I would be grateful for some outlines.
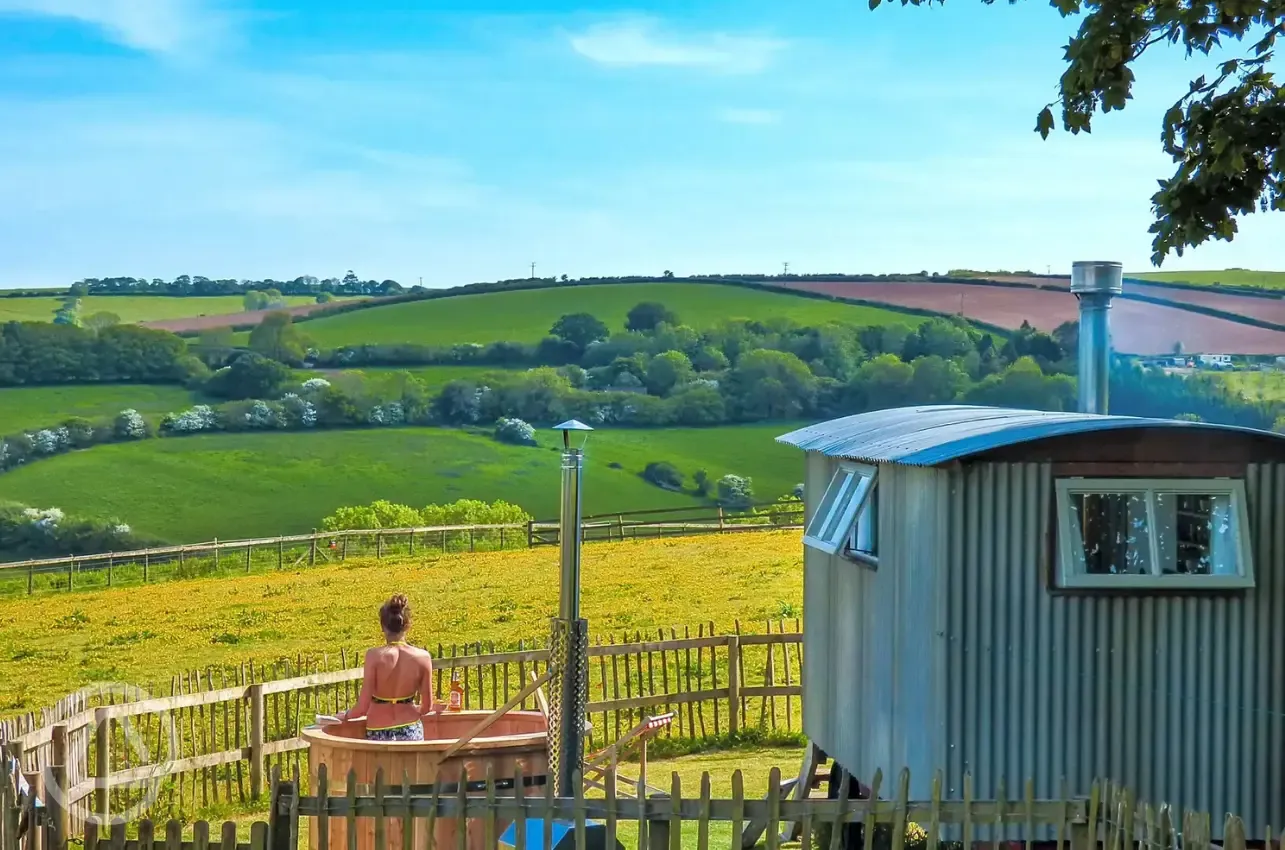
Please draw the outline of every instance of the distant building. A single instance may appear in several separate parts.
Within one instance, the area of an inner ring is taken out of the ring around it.
[[[1197,356],[1198,362],[1203,366],[1207,366],[1217,368],[1224,368],[1232,366],[1232,359],[1231,355],[1223,354],[1202,354]]]

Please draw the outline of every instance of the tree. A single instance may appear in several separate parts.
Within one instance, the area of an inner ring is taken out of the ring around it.
[[[630,309],[627,315],[626,328],[631,331],[647,333],[654,330],[659,324],[678,325],[680,320],[677,315],[662,304],[657,302],[642,302]]]
[[[668,396],[675,387],[688,382],[693,378],[695,373],[691,363],[687,356],[677,351],[666,351],[654,357],[647,366],[645,381],[649,393],[659,396]]]
[[[683,475],[673,464],[666,462],[654,462],[647,464],[641,476],[651,483],[664,489],[679,491],[683,486]]]
[[[914,376],[914,367],[892,354],[882,354],[862,364],[848,387],[848,396],[852,405],[858,409],[877,409],[903,406],[912,401],[912,384]]]
[[[1073,409],[1076,400],[1075,381],[1067,375],[1045,375],[1036,361],[1028,356],[1017,360],[1001,373],[989,376],[966,394],[965,398],[968,403],[985,405],[1055,411]]]
[[[794,418],[814,405],[816,394],[816,380],[806,365],[792,353],[765,349],[747,351],[728,373],[723,385],[726,394],[741,417],[754,419],[773,418],[783,419]]]
[[[919,358],[912,363],[913,373],[910,384],[910,400],[915,404],[936,404],[952,402],[969,386],[969,378],[956,362],[934,355]]]
[[[250,332],[249,343],[250,349],[264,356],[283,363],[298,365],[303,361],[308,346],[306,338],[293,323],[291,315],[284,312],[271,312]]]
[[[106,311],[99,311],[83,319],[82,326],[88,330],[95,332],[120,324],[121,320],[117,314]]]
[[[974,349],[974,343],[966,327],[962,327],[950,319],[934,318],[922,323],[914,334],[907,337],[904,343],[902,358],[909,362],[923,356],[938,356],[946,359],[962,356]]]
[[[335,297],[332,293],[323,291],[318,293],[315,297],[315,303],[322,304],[329,303],[334,301]]]
[[[550,330],[550,334],[574,345],[582,352],[593,342],[607,339],[610,333],[608,327],[601,321],[589,313],[565,314],[556,321]]]
[[[267,296],[261,291],[257,291],[246,292],[243,298],[243,307],[246,312],[256,312],[265,309],[267,305]]]
[[[290,379],[291,371],[281,363],[252,352],[243,352],[230,365],[216,372],[206,383],[205,390],[211,395],[229,399],[266,398],[275,396],[283,383]]]
[[[1164,115],[1161,129],[1162,147],[1177,166],[1172,176],[1159,181],[1159,190],[1153,196],[1152,263],[1159,266],[1167,256],[1214,239],[1232,241],[1237,231],[1237,217],[1249,213],[1285,210],[1285,93],[1270,72],[1276,38],[1285,30],[1285,5],[1279,0],[1212,0],[1206,3],[1180,3],[1169,0],[1143,0],[1134,4],[1097,0],[1052,0],[1051,5],[1065,17],[1088,10],[1065,49],[1068,66],[1061,77],[1059,99],[1045,107],[1036,118],[1035,130],[1046,139],[1055,126],[1054,108],[1060,110],[1062,127],[1074,134],[1090,131],[1093,115],[1123,109],[1132,95],[1135,64],[1148,49],[1164,41],[1206,58],[1229,42],[1257,38],[1247,54],[1221,62],[1210,75],[1200,75]],[[902,4],[931,4],[933,0],[902,0]],[[870,0],[872,9],[882,0]]]

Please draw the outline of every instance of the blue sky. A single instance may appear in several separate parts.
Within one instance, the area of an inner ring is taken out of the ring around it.
[[[358,274],[437,286],[526,275],[533,260],[539,274],[758,272],[882,272],[996,267],[1066,270],[1073,259],[1119,259],[1134,271],[1149,265],[1149,197],[1171,166],[1158,147],[1159,117],[1200,68],[1162,51],[1140,65],[1137,98],[1126,112],[1098,119],[1093,136],[1040,138],[1031,129],[1062,71],[1061,48],[1073,26],[1040,1],[1011,5],[951,0],[943,7],[869,9],[865,0],[616,3],[560,0],[401,0],[0,0],[0,286],[51,285],[102,275],[247,277]],[[1177,268],[1284,268],[1285,215],[1246,218],[1236,243],[1211,245],[1165,264]]]

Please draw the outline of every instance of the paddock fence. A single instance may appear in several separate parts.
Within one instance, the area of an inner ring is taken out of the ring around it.
[[[261,807],[269,770],[289,772],[306,763],[306,744],[299,734],[319,714],[331,714],[354,704],[362,679],[361,654],[344,651],[334,658],[212,669],[174,677],[167,697],[140,688],[77,692],[44,712],[0,723],[0,734],[21,772],[34,782],[52,766],[62,766],[58,797],[66,801],[71,824],[78,830],[93,813],[189,819],[202,812]],[[653,745],[653,752],[682,751],[704,741],[747,739],[801,741],[801,628],[798,622],[775,621],[753,634],[738,623],[728,633],[716,633],[713,623],[595,639],[590,651],[589,748],[608,746],[648,715],[675,712],[673,724]],[[452,671],[460,669],[467,709],[495,709],[504,704],[549,664],[547,641],[531,641],[506,652],[481,644],[437,648],[435,659],[436,699],[446,699]],[[532,696],[521,707],[534,710],[538,705]]]
[[[560,545],[560,524],[554,520],[538,520],[520,524],[434,526],[406,528],[318,531],[309,534],[250,539],[226,540],[134,550],[0,563],[0,597],[143,584],[175,579],[289,570],[343,562],[352,557],[436,557],[451,554]],[[659,538],[776,529],[798,530],[803,522],[802,502],[754,504],[742,512],[707,506],[600,514],[582,517],[582,536],[588,542]]]

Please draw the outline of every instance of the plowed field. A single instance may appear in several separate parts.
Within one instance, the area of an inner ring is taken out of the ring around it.
[[[1167,287],[1125,280],[1124,289],[1126,294],[1135,294],[1162,299],[1182,304],[1191,304],[1281,324],[1285,324],[1285,297],[1266,298],[1219,291],[1214,289],[1184,288]],[[1039,278],[1019,276],[998,276],[992,279],[1006,282],[1025,283],[1048,287],[1069,288],[1069,278]]]
[[[1007,328],[1017,328],[1025,321],[1047,332],[1064,322],[1078,320],[1078,307],[1075,298],[1060,291],[952,283],[916,282],[849,282],[791,281],[780,284],[790,288],[898,306],[918,308],[953,314]],[[1254,327],[1181,309],[1119,298],[1112,307],[1112,327],[1115,349],[1122,353],[1148,355],[1171,353],[1179,342],[1187,353],[1285,354],[1285,333]],[[1237,298],[1236,301],[1258,301],[1262,299]],[[1242,310],[1259,306],[1241,304]],[[1256,311],[1255,316],[1268,317]]]

